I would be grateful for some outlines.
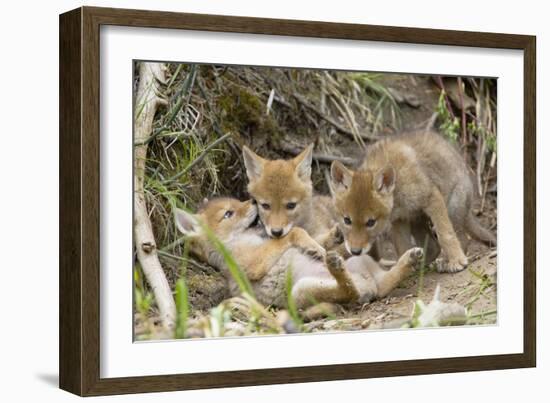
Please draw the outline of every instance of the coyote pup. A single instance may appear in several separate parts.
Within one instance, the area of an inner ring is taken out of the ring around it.
[[[380,141],[368,148],[365,159],[358,171],[352,171],[337,161],[331,165],[331,177],[335,191],[334,202],[339,215],[340,228],[344,236],[346,247],[351,254],[358,255],[368,252],[377,236],[383,231],[390,228],[393,242],[399,255],[412,246],[412,236],[420,246],[427,240],[426,258],[430,263],[439,253],[438,242],[448,258],[447,264],[441,267],[439,271],[456,272],[464,269],[468,262],[461,245],[466,246],[466,232],[482,242],[496,244],[495,236],[480,225],[471,212],[471,207],[474,194],[473,186],[465,163],[457,151],[437,133],[422,131],[405,134]],[[432,221],[438,238],[437,242],[432,238],[427,217]]]
[[[313,188],[311,178],[311,169],[313,144],[310,144],[302,153],[290,160],[267,160],[262,158],[245,146],[243,148],[243,157],[249,182],[248,187],[248,192],[258,205],[260,220],[269,236],[274,238],[285,237],[293,227],[299,227],[305,230],[320,244],[327,249],[334,247],[338,240],[338,233],[336,225],[336,214],[330,197],[313,195]]]
[[[229,282],[232,295],[238,294],[238,288],[225,265],[223,257],[210,241],[204,231],[204,226],[209,227],[217,238],[226,246],[248,277],[258,301],[265,305],[286,307],[285,285],[287,270],[292,270],[292,295],[298,307],[302,308],[317,302],[346,303],[356,301],[367,302],[377,297],[383,297],[396,287],[400,281],[409,275],[423,254],[421,248],[413,248],[405,253],[393,268],[387,271],[380,268],[376,262],[367,255],[349,258],[346,262],[335,252],[331,252],[323,259],[324,250],[300,227],[292,227],[285,237],[275,238],[267,237],[261,228],[252,226],[257,219],[257,207],[250,201],[243,202],[230,198],[220,198],[207,202],[195,215],[176,208],[175,219],[177,228],[188,237],[190,244],[190,251],[200,259],[222,270]]]

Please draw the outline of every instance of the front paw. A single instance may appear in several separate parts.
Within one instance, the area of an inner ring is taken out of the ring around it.
[[[331,231],[331,236],[333,244],[336,245],[342,244],[344,241],[344,236],[339,226],[337,225],[335,225]]]
[[[464,259],[455,259],[447,261],[441,260],[443,259],[438,260],[436,265],[437,267],[437,271],[441,273],[454,273],[459,272],[463,270],[467,267],[468,262],[466,258]]]
[[[290,233],[288,234],[291,245],[300,249],[303,253],[312,258],[316,260],[323,260],[326,255],[326,250],[317,242],[304,230],[298,227],[293,227]]]
[[[405,252],[401,259],[406,259],[406,264],[413,267],[416,271],[419,268],[422,263],[424,256],[424,252],[423,248],[417,247],[415,247],[410,249]]]
[[[320,239],[324,239],[321,243],[327,250],[336,248],[344,242],[344,237],[338,225],[335,225],[332,229],[327,232],[325,236]]]
[[[330,273],[336,276],[344,270],[344,261],[340,254],[334,251],[329,251],[326,256],[325,263]]]
[[[303,248],[304,253],[311,258],[315,260],[323,261],[326,257],[326,251],[324,248],[317,244],[313,245],[313,244]]]

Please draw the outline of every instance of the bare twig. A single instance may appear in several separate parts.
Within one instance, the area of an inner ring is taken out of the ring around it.
[[[317,161],[321,163],[331,163],[334,161],[339,161],[347,165],[352,165],[356,162],[354,159],[347,157],[343,157],[334,155],[330,155],[315,153],[314,152],[312,158]]]
[[[461,77],[457,77],[457,82],[461,112],[461,116],[462,136],[462,142],[464,146],[468,141],[467,137],[466,122],[466,113],[464,104],[463,87],[463,83]]]
[[[185,242],[186,238],[187,237],[180,237],[171,243],[161,248],[160,251],[165,252],[171,251],[172,250],[176,247],[183,244]]]
[[[484,170],[485,166],[485,159],[486,145],[485,136],[481,135],[483,132],[480,131],[477,140],[478,147],[477,148],[477,156],[476,177],[477,181],[478,195],[483,196],[482,174]],[[485,125],[486,113],[486,109],[484,105],[484,99],[485,95],[483,91],[483,79],[481,79],[478,96],[476,100],[476,124],[480,129],[484,130]]]
[[[354,164],[355,160],[351,158],[347,157],[317,153],[314,152],[312,158],[317,161],[323,163],[331,163],[334,161],[339,161],[345,164],[350,165]],[[304,147],[296,147],[287,143],[281,143],[278,148],[283,151],[295,156],[301,153],[304,149]]]
[[[157,108],[166,102],[157,96],[149,96],[144,103],[139,115],[134,118],[134,129],[136,140],[142,144],[135,147],[135,168],[134,185],[135,189],[134,200],[134,231],[137,256],[146,278],[151,287],[160,312],[161,319],[164,326],[170,329],[175,325],[176,309],[171,290],[158,257],[156,244],[151,222],[148,214],[144,191],[144,178],[147,149],[147,140],[152,134],[153,121]],[[140,79],[137,94],[137,99],[146,99],[144,93],[152,90],[153,94],[160,93],[158,86],[158,81],[165,82],[165,65],[161,63],[152,63],[142,62],[139,69]]]
[[[430,131],[431,130],[435,127],[435,123],[436,123],[438,117],[438,113],[436,112],[435,111],[427,121],[425,128],[426,131]]]
[[[486,197],[488,189],[490,175],[493,170],[496,163],[496,154],[497,153],[493,152],[491,157],[490,166],[489,164],[490,167],[486,174],[485,179],[482,195],[482,199],[480,209],[480,213],[484,211],[484,209],[486,201]]]
[[[266,115],[269,115],[271,109],[275,94],[275,89],[272,88],[269,95],[266,107]]]
[[[314,106],[309,103],[302,95],[295,93],[294,92],[293,96],[299,103],[316,114],[322,119],[328,123],[335,127],[336,130],[346,135],[352,139],[355,139],[355,136],[352,130],[350,130],[344,127],[330,117],[319,110]],[[360,133],[360,138],[364,140],[370,141],[380,139],[376,136],[374,136],[363,133]]]
[[[450,115],[454,120],[455,116],[449,98],[446,91],[445,86],[441,77],[442,76],[435,76],[434,79],[439,88],[443,91],[444,95],[444,99],[448,110]]]
[[[274,101],[286,107],[291,110],[295,109],[294,108],[294,106],[288,102],[283,98],[275,94],[273,100],[274,98]]]
[[[324,170],[323,168],[323,173],[325,181],[325,182],[329,190],[329,193],[331,197],[334,197],[335,193],[333,188],[332,181],[330,177],[329,169],[325,168]]]

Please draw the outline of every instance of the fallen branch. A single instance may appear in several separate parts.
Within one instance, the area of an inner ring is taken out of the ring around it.
[[[330,117],[319,110],[314,106],[309,103],[302,95],[296,93],[292,95],[299,103],[316,114],[321,118],[333,126],[338,131],[354,140],[356,138],[352,130],[350,130],[344,127]],[[364,140],[371,141],[380,139],[376,136],[360,133],[360,138]]]
[[[331,163],[334,161],[338,161],[343,163],[347,165],[353,165],[357,162],[353,158],[324,154],[317,153],[313,152],[312,159],[322,163]],[[277,148],[294,156],[296,156],[302,152],[305,147],[296,147],[287,143],[281,143]]]
[[[144,178],[147,149],[147,141],[152,135],[153,121],[157,108],[166,105],[166,101],[159,96],[159,82],[165,82],[165,66],[161,63],[152,63],[142,62],[139,69],[139,84],[136,98],[144,103],[135,109],[140,111],[135,117],[134,123],[135,143],[139,144],[134,147],[135,174],[134,179],[134,232],[137,257],[147,280],[152,289],[160,313],[160,317],[164,326],[169,329],[173,328],[176,316],[176,309],[171,290],[158,257],[156,244],[147,209],[144,192]]]
[[[317,161],[323,163],[331,163],[334,161],[339,161],[347,165],[352,165],[356,163],[356,162],[353,158],[330,155],[325,154],[313,153],[312,158]]]

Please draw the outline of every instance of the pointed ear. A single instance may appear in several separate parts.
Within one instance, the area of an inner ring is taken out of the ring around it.
[[[311,169],[313,149],[313,143],[306,147],[306,149],[293,159],[296,166],[296,171],[301,180],[311,180]]]
[[[252,151],[246,146],[243,146],[243,158],[247,174],[249,181],[254,181],[258,179],[261,175],[263,170],[264,160]]]
[[[352,180],[352,172],[348,169],[339,161],[334,161],[331,165],[331,179],[333,187],[336,191],[340,191],[345,190],[350,188]]]
[[[374,189],[380,193],[387,194],[393,192],[395,185],[396,174],[394,169],[390,166],[381,169],[374,175],[373,182]]]
[[[175,216],[175,222],[176,226],[181,233],[186,236],[195,236],[200,235],[201,231],[200,225],[195,215],[187,212],[181,209],[175,208],[174,212]]]

